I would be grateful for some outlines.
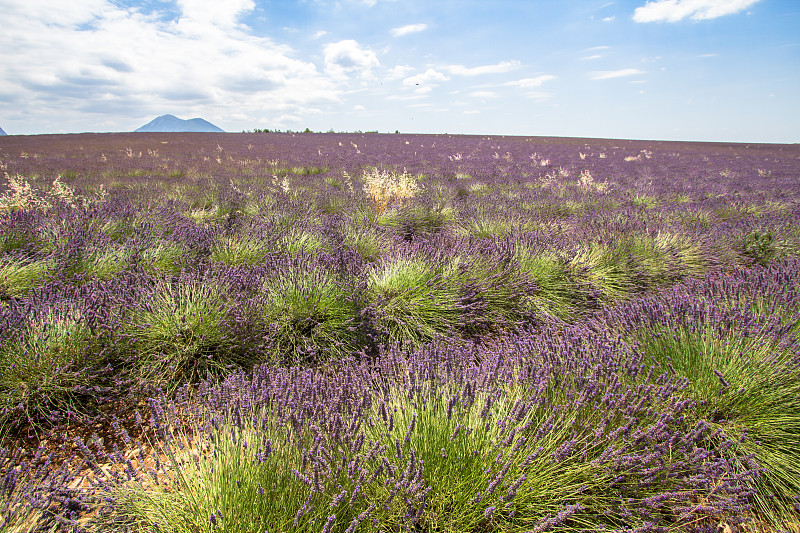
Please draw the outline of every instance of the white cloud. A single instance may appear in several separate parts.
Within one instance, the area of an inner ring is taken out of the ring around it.
[[[385,100],[397,100],[401,101],[414,100],[418,100],[424,98],[424,94],[416,94],[396,95],[392,95],[386,96]]]
[[[112,117],[119,130],[141,125],[142,119],[165,113],[203,117],[225,128],[225,121],[236,113],[245,113],[256,121],[270,120],[275,115],[296,113],[299,108],[338,101],[339,89],[335,81],[319,72],[313,63],[296,59],[291,48],[254,35],[237,21],[255,5],[251,0],[234,0],[222,3],[197,0],[180,0],[178,17],[169,21],[161,11],[148,14],[110,0],[82,0],[80,10],[61,0],[3,0],[4,31],[0,32],[0,78],[4,83],[0,114],[13,122],[47,124],[62,132],[64,127],[91,130],[103,121],[102,116]]]
[[[366,77],[370,77],[372,68],[380,65],[379,61],[375,53],[370,50],[363,49],[355,40],[343,40],[335,43],[330,43],[324,46],[324,60],[326,67],[326,72],[337,78],[347,77],[350,73]]]
[[[416,69],[408,65],[397,65],[397,66],[390,68],[387,73],[386,80],[389,81],[403,78]]]
[[[733,14],[742,11],[760,0],[655,0],[646,2],[644,6],[639,7],[634,10],[633,20],[640,23],[649,22],[678,22],[688,17],[694,20],[707,20]]]
[[[315,40],[320,38],[326,35],[328,35],[328,32],[323,30],[320,30],[311,35],[311,39],[313,39]]]
[[[391,29],[391,34],[396,37],[397,37],[413,33],[421,32],[427,29],[427,24],[421,23],[419,24],[414,24],[402,26]]]
[[[623,69],[611,71],[595,71],[589,74],[590,79],[595,80],[600,80],[611,79],[636,75],[645,73],[643,71],[638,69],[632,68],[626,68],[628,69]]]
[[[473,67],[466,67],[462,65],[451,65],[445,68],[452,74],[457,75],[470,76],[487,74],[502,73],[508,72],[516,68],[520,65],[519,61],[504,61],[496,64]]]
[[[479,98],[493,98],[498,96],[495,92],[489,91],[476,91],[469,93],[469,96]]]
[[[616,16],[612,15],[613,16],[609,16],[602,19],[603,22],[613,22],[616,18]]]
[[[540,102],[551,98],[554,96],[553,93],[541,92],[529,92],[525,94],[525,98],[529,98]]]
[[[212,25],[224,27],[229,27],[234,25],[241,14],[252,11],[255,7],[255,2],[252,0],[226,0],[223,2],[216,0],[178,0],[177,3],[182,13],[180,21],[200,24],[205,25]]]
[[[449,79],[446,75],[431,68],[429,68],[423,73],[403,79],[403,85],[409,86],[413,86],[429,84],[436,84],[436,82],[448,81]]]
[[[504,85],[512,86],[516,86],[524,88],[541,87],[545,82],[557,79],[557,76],[551,75],[541,75],[531,78],[525,78],[515,81],[508,82]]]
[[[597,54],[599,55],[594,55],[581,57],[582,60],[591,60],[598,59],[604,57],[604,56]]]
[[[355,105],[353,108],[353,110],[358,111],[362,111],[366,110],[366,107],[362,105]]]

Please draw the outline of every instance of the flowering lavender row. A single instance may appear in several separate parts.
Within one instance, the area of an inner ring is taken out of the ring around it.
[[[643,297],[597,313],[586,324],[558,325],[499,339],[490,345],[442,339],[420,348],[386,348],[375,359],[342,361],[333,372],[323,368],[259,366],[251,373],[237,372],[221,382],[206,379],[196,390],[182,389],[174,401],[152,400],[150,425],[161,436],[155,448],[132,454],[94,444],[82,448],[85,460],[96,469],[95,486],[54,496],[51,504],[99,512],[92,522],[80,521],[64,510],[59,518],[86,530],[123,530],[142,523],[168,530],[280,531],[415,530],[615,531],[712,531],[721,523],[755,522],[781,529],[796,523],[797,472],[798,352],[797,261],[728,274],[723,272],[652,297]],[[758,305],[764,294],[783,314],[778,318]],[[708,360],[691,356],[694,349],[708,349]],[[658,357],[668,340],[667,360]]]
[[[0,166],[7,183],[0,200],[0,436],[10,439],[80,423],[110,424],[116,408],[148,395],[182,399],[172,410],[155,403],[150,431],[162,430],[154,455],[121,436],[116,451],[81,448],[103,487],[42,500],[31,508],[73,506],[55,514],[62,520],[78,520],[78,511],[93,509],[121,530],[145,523],[172,530],[272,530],[561,530],[701,528],[720,515],[730,522],[752,516],[781,528],[792,523],[799,481],[792,444],[797,436],[796,262],[782,262],[799,251],[797,151],[794,147],[661,143],[595,140],[388,135],[118,135],[114,134],[0,139]],[[23,458],[9,453],[2,475],[26,479],[4,492],[5,518],[28,508],[18,498],[44,474],[21,474]],[[181,487],[174,501],[158,492],[159,483]],[[153,506],[137,506],[144,489]],[[99,467],[118,464],[116,477]]]
[[[733,281],[723,273],[656,298],[638,299],[598,315],[588,323],[509,336],[490,347],[473,343],[436,342],[418,349],[390,348],[372,360],[343,362],[333,374],[322,369],[259,367],[251,374],[237,373],[218,384],[208,380],[191,396],[180,395],[177,403],[153,403],[155,413],[167,436],[162,455],[176,458],[158,473],[128,471],[132,479],[181,479],[178,504],[198,506],[186,517],[177,517],[173,508],[133,505],[139,489],[120,489],[119,480],[103,486],[103,528],[143,519],[182,530],[209,524],[232,531],[291,530],[327,531],[400,529],[464,531],[495,530],[524,531],[669,530],[714,531],[721,518],[731,526],[754,516],[753,509],[770,512],[776,525],[792,519],[793,497],[759,510],[762,500],[773,498],[775,474],[797,490],[798,475],[786,470],[798,465],[792,437],[769,430],[770,419],[791,429],[788,417],[796,416],[798,347],[786,324],[778,325],[767,316],[741,320],[743,311],[730,308],[731,299],[701,300],[719,286],[738,286],[744,295],[760,289],[781,292],[779,282],[797,270],[797,262],[742,273]],[[756,414],[746,411],[744,421],[724,418],[708,404],[730,405],[730,400],[717,396],[721,377],[710,396],[698,396],[706,381],[664,366],[623,331],[640,330],[644,321],[694,320],[711,320],[710,330],[731,339],[739,335],[780,347],[787,355],[766,372],[794,376],[795,384]],[[779,472],[769,472],[775,457],[762,451],[784,446]],[[291,493],[293,505],[286,506],[286,495],[269,490],[276,485]],[[679,306],[674,315],[652,311],[656,307]],[[782,289],[786,299],[795,298],[796,289]],[[717,309],[692,316],[686,309]]]

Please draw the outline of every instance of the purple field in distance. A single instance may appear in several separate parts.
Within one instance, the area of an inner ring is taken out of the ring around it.
[[[727,526],[746,531],[799,531],[800,440],[800,146],[587,139],[388,134],[151,134],[12,135],[0,138],[0,171],[6,175],[0,227],[0,439],[0,532],[53,527],[91,531],[396,531],[716,531]],[[45,459],[62,438],[63,449],[57,462]],[[149,434],[156,440],[143,447],[136,441]]]

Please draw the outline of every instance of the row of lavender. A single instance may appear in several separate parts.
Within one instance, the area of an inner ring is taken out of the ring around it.
[[[328,371],[350,355],[367,364],[398,342],[410,349],[443,336],[449,341],[486,344],[513,330],[563,328],[603,306],[685,280],[798,254],[797,155],[788,147],[736,147],[561,141],[526,139],[405,136],[119,136],[19,139],[0,147],[0,164],[9,175],[8,212],[2,221],[2,384],[2,432],[57,426],[74,419],[109,419],[105,407],[160,388],[169,393],[210,373],[215,379],[262,363],[322,365]],[[414,180],[416,195],[371,195],[370,179],[401,176]],[[626,346],[668,337],[645,324],[643,337],[625,339]],[[781,478],[782,510],[798,476],[793,471]],[[570,358],[549,361],[552,374],[572,375]],[[665,356],[675,369],[669,346],[652,345],[648,357]],[[723,368],[716,371],[704,390],[731,379]],[[689,339],[697,354],[716,345]],[[491,357],[476,347],[465,360]],[[760,512],[769,514],[775,506],[758,499]],[[409,503],[421,516],[419,493]],[[752,476],[751,468],[740,467],[734,476]],[[22,198],[34,206],[25,210],[13,203]],[[719,343],[737,346],[734,336]],[[737,461],[739,451],[722,459]]]
[[[6,405],[0,415],[0,429],[95,412],[99,402],[149,387],[177,388],[184,382],[264,362],[319,363],[354,354],[374,355],[379,346],[399,342],[425,343],[438,335],[478,338],[529,325],[573,319],[606,303],[722,268],[729,269],[795,255],[800,250],[795,153],[784,147],[711,147],[665,144],[658,153],[628,142],[592,145],[519,138],[297,135],[150,136],[110,135],[3,140],[2,165],[12,186],[4,196],[12,208],[0,223],[2,390]],[[416,187],[415,196],[374,196],[365,185],[372,176],[397,177],[401,165]]]
[[[789,530],[797,527],[800,489],[800,456],[795,443],[800,436],[800,300],[800,262],[794,261],[711,276],[595,312],[584,324],[552,326],[508,336],[489,345],[443,339],[419,348],[386,348],[373,360],[343,360],[334,373],[318,368],[260,366],[251,373],[236,372],[221,383],[204,380],[196,390],[182,389],[174,400],[150,400],[150,426],[160,437],[154,449],[136,446],[123,428],[114,424],[128,448],[107,447],[98,438],[80,448],[93,482],[81,490],[73,473],[46,474],[45,458],[13,457],[3,490],[32,471],[39,484],[21,483],[3,509],[19,526],[25,519],[88,531],[432,531],[712,531],[739,526],[757,530]]]
[[[373,356],[380,346],[406,342],[417,345],[443,335],[475,339],[553,322],[570,321],[602,305],[719,268],[730,269],[775,258],[774,240],[756,242],[755,252],[735,242],[753,226],[772,228],[759,235],[784,234],[787,243],[798,226],[795,214],[744,219],[738,224],[714,225],[715,241],[706,232],[648,231],[641,219],[616,220],[620,213],[598,214],[568,236],[531,231],[479,238],[461,236],[445,230],[417,235],[410,241],[369,221],[360,225],[342,216],[327,215],[314,227],[295,212],[302,208],[288,200],[268,217],[233,218],[202,226],[182,216],[171,205],[152,212],[141,227],[123,217],[144,217],[141,209],[112,200],[87,208],[62,207],[45,213],[11,212],[4,226],[8,250],[3,258],[5,304],[0,314],[3,409],[0,418],[3,432],[83,414],[95,414],[102,403],[158,387],[174,390],[184,383],[266,362],[281,364],[324,364],[350,355]],[[348,240],[353,231],[375,239],[371,247]]]

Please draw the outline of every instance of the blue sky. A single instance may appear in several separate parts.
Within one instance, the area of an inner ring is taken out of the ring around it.
[[[0,0],[4,23],[0,38],[0,126],[9,134],[61,133],[87,131],[131,131],[161,114],[204,118],[231,132],[256,128],[312,130],[495,134],[757,142],[800,142],[800,2],[793,0],[315,0]]]

